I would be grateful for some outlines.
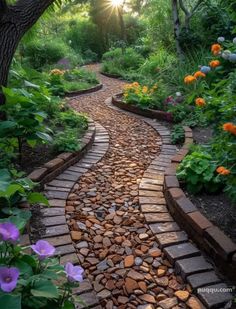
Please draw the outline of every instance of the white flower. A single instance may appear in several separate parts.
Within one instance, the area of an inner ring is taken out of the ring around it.
[[[232,52],[228,50],[224,50],[226,51],[223,51],[221,55],[223,59],[228,60],[231,53]]]
[[[217,38],[218,43],[222,43],[226,40],[225,39],[224,37],[218,37],[218,40]]]
[[[181,92],[176,92],[176,96],[179,97],[183,96],[182,95]]]
[[[236,36],[233,40],[233,43],[236,44]]]

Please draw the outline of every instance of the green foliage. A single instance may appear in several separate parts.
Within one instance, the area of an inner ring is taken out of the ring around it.
[[[61,152],[72,152],[80,150],[81,146],[80,142],[78,138],[78,133],[77,129],[73,129],[69,128],[63,131],[56,133],[54,139],[53,144],[56,151]]]
[[[123,73],[138,69],[143,62],[144,61],[143,57],[139,54],[132,48],[127,48],[123,50],[120,48],[116,48],[105,53],[102,58],[103,62],[102,71],[107,72],[105,73],[116,74],[122,76]]]
[[[184,129],[182,125],[175,125],[172,130],[171,137],[171,143],[174,144],[183,144],[185,139],[185,133]]]
[[[221,179],[216,173],[217,165],[210,154],[204,151],[193,151],[190,155],[186,156],[179,166],[177,170],[177,175],[178,179],[184,181],[186,185],[188,191],[192,193],[197,193],[203,190],[203,189],[211,193],[215,192],[221,188],[222,184]]]
[[[27,44],[24,51],[24,56],[28,58],[30,65],[34,68],[40,69],[41,68],[46,65],[54,64],[55,63],[66,56],[67,55],[69,51],[69,47],[61,40],[56,40],[55,37],[53,41],[48,41],[44,39],[42,40],[35,40]]]
[[[86,116],[82,114],[80,114],[72,110],[68,110],[70,111],[60,113],[59,116],[58,124],[62,124],[68,127],[72,128],[76,128],[80,130],[80,132],[81,132],[85,131],[88,127],[88,120]]]

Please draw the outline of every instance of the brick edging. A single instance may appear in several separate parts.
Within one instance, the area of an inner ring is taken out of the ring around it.
[[[135,116],[141,119],[154,128],[161,137],[162,142],[157,144],[161,147],[161,151],[152,162],[144,174],[139,186],[139,202],[141,210],[149,227],[167,258],[173,266],[177,274],[190,284],[190,286],[199,299],[193,300],[197,308],[223,308],[224,304],[229,304],[232,300],[232,294],[228,292],[221,292],[221,289],[227,289],[227,285],[223,283],[216,273],[213,266],[207,260],[189,238],[187,233],[176,223],[168,206],[164,193],[165,171],[174,167],[169,167],[173,159],[173,164],[177,164],[176,161],[180,160],[180,156],[185,156],[192,141],[191,131],[188,127],[184,127],[186,135],[185,143],[179,153],[176,155],[176,147],[171,145],[170,132],[166,127],[153,120],[145,118],[142,116]],[[201,287],[220,290],[218,293],[211,294],[204,290],[200,290]],[[118,109],[112,102],[112,97],[105,102],[110,108]],[[172,195],[178,196],[180,188],[176,188]],[[129,111],[123,111],[126,113],[132,115]]]
[[[121,80],[123,78],[121,76],[114,74],[103,72],[101,71],[98,73],[102,75],[110,78],[117,79]]]
[[[32,181],[39,183],[40,189],[46,183],[52,180],[61,173],[69,167],[79,161],[83,156],[91,147],[93,143],[95,136],[96,129],[93,120],[89,117],[88,124],[88,128],[84,136],[81,140],[81,150],[72,153],[70,152],[65,152],[58,155],[53,159],[47,162],[41,167],[37,168],[31,172],[28,176]]]
[[[150,109],[142,109],[134,105],[127,104],[125,103],[120,99],[118,97],[122,95],[124,93],[120,93],[115,95],[112,97],[112,104],[119,108],[145,117],[159,119],[157,120],[162,120],[173,123],[172,115],[170,113],[162,111]]]
[[[93,87],[86,89],[74,91],[69,92],[65,92],[65,97],[72,97],[84,94],[92,93],[100,90],[103,88],[103,83],[102,85],[101,83]]]
[[[193,142],[193,137],[192,130],[188,127],[184,127],[185,135],[185,141],[183,146],[178,153],[172,158],[170,166],[165,170],[164,185],[164,193],[170,213],[171,213],[182,228],[184,228],[191,237],[198,245],[203,250],[212,258],[217,266],[232,280],[236,283],[236,244],[216,226],[209,221],[186,196],[182,189],[180,188],[180,184],[176,176],[176,169],[180,163],[189,152],[189,147]]]

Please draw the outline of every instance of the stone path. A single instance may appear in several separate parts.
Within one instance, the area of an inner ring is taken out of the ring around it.
[[[104,89],[95,93],[78,97],[69,101],[76,110],[88,113],[96,122],[96,135],[95,142],[91,150],[81,161],[68,169],[45,187],[46,193],[53,207],[42,211],[44,217],[42,221],[45,226],[44,236],[55,245],[63,263],[70,261],[81,264],[85,269],[86,279],[77,292],[85,302],[89,308],[123,309],[130,308],[146,309],[191,308],[221,308],[231,297],[229,293],[222,293],[218,296],[201,292],[199,296],[204,305],[193,295],[192,290],[206,285],[225,287],[216,275],[211,264],[207,262],[198,249],[189,241],[187,236],[174,221],[167,210],[163,192],[163,174],[176,150],[170,143],[170,134],[164,126],[152,120],[122,112],[112,106],[107,98],[121,90],[124,82],[100,76]],[[91,66],[91,70],[97,70],[99,66]],[[76,308],[85,308],[82,304]],[[66,210],[66,218],[64,214],[64,206]],[[182,278],[188,278],[184,282]]]

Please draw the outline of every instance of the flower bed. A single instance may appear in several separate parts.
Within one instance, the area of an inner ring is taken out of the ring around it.
[[[186,196],[182,189],[180,188],[180,184],[176,176],[176,170],[178,166],[184,158],[189,153],[189,148],[193,141],[191,128],[185,127],[185,141],[183,146],[176,156],[172,157],[172,163],[165,172],[164,193],[170,211],[177,221],[199,245],[204,250],[212,257],[221,270],[233,280],[235,280],[236,270],[236,244],[217,227],[210,222],[202,213],[200,213],[193,203]]]
[[[87,89],[80,90],[68,92],[65,92],[65,96],[68,97],[72,97],[84,94],[91,93],[101,90],[103,86],[103,84],[99,84],[95,86]]]
[[[148,109],[143,109],[134,105],[125,103],[122,99],[123,93],[121,93],[112,97],[112,103],[116,106],[124,110],[128,111],[147,117],[156,119],[163,120],[170,122],[172,122],[172,116],[170,113],[162,111],[155,110],[147,108]]]

